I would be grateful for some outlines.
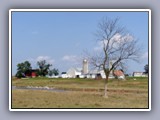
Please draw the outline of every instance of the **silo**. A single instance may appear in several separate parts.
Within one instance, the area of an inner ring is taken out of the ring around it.
[[[109,61],[109,70],[110,70],[113,64],[112,61]],[[113,70],[109,73],[113,74]]]
[[[85,58],[83,61],[83,71],[82,69],[83,74],[87,74],[88,72],[88,62]]]

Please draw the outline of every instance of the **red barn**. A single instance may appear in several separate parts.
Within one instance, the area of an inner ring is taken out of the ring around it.
[[[31,77],[36,77],[37,76],[36,71],[32,71],[31,73]]]
[[[33,69],[29,72],[25,73],[25,76],[28,77],[36,77],[38,75],[36,74],[38,70],[37,69]]]

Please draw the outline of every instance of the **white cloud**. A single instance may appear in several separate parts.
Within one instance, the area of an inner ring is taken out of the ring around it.
[[[128,41],[132,41],[134,39],[133,36],[132,36],[128,34],[125,36],[120,35],[122,34],[117,34],[113,36],[109,44],[110,45],[112,45],[113,44],[113,47],[117,47],[118,44]],[[104,43],[106,46],[108,42],[108,40],[103,40],[105,41],[100,41],[98,42],[96,47],[94,47],[94,51],[101,51],[103,48]],[[114,44],[112,43],[114,42]]]
[[[62,60],[65,61],[74,62],[78,60],[78,57],[74,55],[67,55],[63,56]]]

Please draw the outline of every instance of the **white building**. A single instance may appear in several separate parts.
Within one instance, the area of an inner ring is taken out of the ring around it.
[[[98,69],[90,70],[89,72],[88,65],[88,61],[85,59],[84,58],[82,68],[73,68],[73,67],[68,70],[66,74],[67,74],[68,78],[90,78],[94,79],[96,78],[101,79],[99,78],[105,79],[106,77],[105,72],[104,74],[104,70],[100,70]],[[115,76],[118,78],[124,78],[124,76],[123,72],[119,70],[115,70],[114,73],[112,70],[110,73],[109,78],[115,78]],[[111,62],[110,65],[112,64]]]
[[[143,72],[133,72],[133,77],[147,77],[148,75]]]
[[[84,59],[83,62],[82,68],[73,68],[73,67],[68,70],[67,73],[68,77],[71,78],[85,78],[88,73],[88,63],[87,59]]]
[[[68,78],[68,76],[66,72],[62,72],[60,77],[63,78]]]
[[[90,74],[90,78],[93,78],[100,77],[104,79],[106,78],[106,76],[103,70],[99,70],[95,69],[96,70],[92,70],[88,73]],[[112,73],[110,73],[109,78],[115,78]]]
[[[69,78],[73,78],[80,77],[81,74],[82,76],[82,69],[80,68],[70,68],[67,72],[67,74]]]
[[[83,62],[83,68],[82,73],[84,74],[88,74],[88,63],[87,59],[84,59]]]

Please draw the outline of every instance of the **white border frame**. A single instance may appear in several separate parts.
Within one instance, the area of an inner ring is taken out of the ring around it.
[[[10,9],[9,12],[9,110],[12,111],[150,111],[151,109],[151,10],[149,9]],[[25,11],[29,12],[31,11],[38,12],[43,11],[47,12],[51,11],[56,12],[56,11],[63,12],[70,12],[74,11],[79,12],[77,11],[84,12],[100,12],[104,11],[109,12],[137,12],[135,11],[144,12],[148,12],[149,14],[148,18],[149,26],[149,33],[148,37],[149,41],[148,50],[149,54],[148,52],[149,58],[148,57],[149,69],[149,79],[148,77],[149,83],[149,105],[148,109],[97,109],[99,108],[95,109],[12,109],[11,104],[12,104],[11,95],[12,94],[11,91],[12,91],[11,86],[12,72],[11,74],[12,64],[12,32],[11,34],[12,30],[11,26],[12,24],[12,12],[16,12],[17,11],[21,12]]]

